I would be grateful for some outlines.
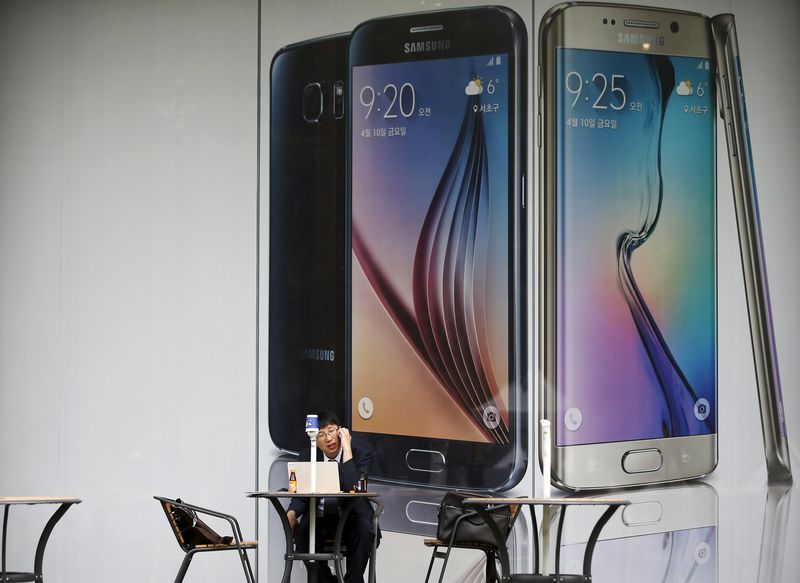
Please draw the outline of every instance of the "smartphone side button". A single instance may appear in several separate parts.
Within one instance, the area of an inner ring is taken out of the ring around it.
[[[537,62],[537,97],[540,98],[541,96],[542,81],[541,74],[541,64]]]
[[[631,474],[657,471],[662,467],[663,459],[661,452],[657,449],[649,449],[645,450],[632,450],[625,453],[622,458],[622,466],[624,471]]]
[[[730,152],[732,157],[737,157],[738,153],[736,142],[736,137],[734,128],[732,122],[728,122],[727,125],[728,138],[728,142],[730,145]]]
[[[445,455],[438,451],[433,450],[411,449],[406,452],[405,460],[407,466],[410,470],[431,473],[440,473],[445,469],[446,461]]]
[[[727,74],[723,74],[721,78],[721,91],[720,91],[722,99],[722,104],[724,109],[728,109],[729,107],[727,95],[727,90],[728,78]],[[724,112],[721,112],[722,117],[724,118]]]
[[[539,112],[537,115],[537,147],[541,149],[542,139],[542,122],[541,115]]]

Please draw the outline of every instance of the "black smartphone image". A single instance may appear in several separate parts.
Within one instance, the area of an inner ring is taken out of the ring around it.
[[[295,453],[309,446],[303,429],[306,414],[328,409],[340,413],[344,410],[346,354],[345,343],[345,256],[347,251],[345,206],[346,90],[348,33],[300,42],[280,49],[273,58],[270,77],[269,312],[268,414],[270,435],[277,448]]]
[[[792,480],[791,468],[775,339],[755,177],[740,57],[734,15],[722,13],[711,20],[716,49],[718,74],[717,78],[720,95],[720,112],[725,128],[733,190],[751,336],[766,462],[769,480]]]
[[[524,203],[527,33],[519,15],[503,7],[481,7],[378,18],[359,25],[352,34],[349,53],[350,81],[348,158],[351,255],[350,339],[351,357],[349,404],[352,430],[375,446],[382,456],[383,478],[397,482],[476,489],[503,489],[518,483],[527,465],[527,426],[525,344],[525,214]]]
[[[579,2],[556,5],[541,19],[539,52],[541,132],[540,161],[540,367],[539,416],[551,422],[551,461],[554,484],[569,490],[604,489],[684,480],[712,473],[717,464],[716,123],[713,44],[708,18],[697,13],[618,4]]]

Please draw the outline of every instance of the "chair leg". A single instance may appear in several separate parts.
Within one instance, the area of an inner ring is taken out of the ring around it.
[[[431,558],[424,583],[428,583],[434,562],[437,555],[438,546],[434,546]]]
[[[452,542],[448,546],[447,551],[445,555],[438,583],[443,583],[444,573],[446,569],[449,559],[450,553],[452,549]]]
[[[486,562],[485,577],[487,583],[500,583],[500,579],[497,574],[495,554],[493,551],[486,551]]]
[[[193,557],[193,551],[189,551],[185,556],[183,561],[181,565],[175,580],[175,583],[182,583]]]
[[[238,550],[247,582],[250,583],[256,583],[248,557],[245,549],[238,549]]]

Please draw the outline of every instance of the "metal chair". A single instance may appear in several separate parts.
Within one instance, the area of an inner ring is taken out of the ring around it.
[[[379,524],[379,518],[384,508],[382,501],[376,498],[368,499],[368,501],[374,508],[372,521],[374,536],[369,560],[368,583],[376,583],[376,558],[381,536]],[[336,538],[332,539],[325,539],[322,543],[321,550],[316,554],[327,555],[334,560],[334,574],[338,581],[344,581],[344,572],[341,561],[347,559],[347,546],[343,544],[336,545]],[[289,566],[301,554],[294,552],[286,554],[287,571],[285,569],[283,581],[287,581],[292,572]],[[341,539],[342,531],[346,523],[346,519],[352,508],[351,504],[340,517],[337,527],[337,536]],[[286,536],[290,538],[294,534],[286,529]],[[284,528],[288,529],[288,520],[284,524]],[[292,542],[288,542],[290,548],[294,548]],[[310,580],[315,575],[310,575]],[[287,537],[287,541],[292,540]]]
[[[246,550],[257,549],[258,541],[244,541],[238,522],[233,516],[164,497],[154,496],[161,504],[173,532],[179,545],[184,552],[185,556],[175,579],[175,583],[182,583],[192,559],[195,554],[201,552],[207,552],[233,550],[237,551],[248,583],[256,583]],[[227,544],[215,544],[193,545],[186,541],[180,529],[174,512],[175,508],[181,508],[203,514],[220,518],[228,522],[232,529],[233,540]]]
[[[485,577],[486,583],[501,583],[501,578],[497,571],[496,563],[500,558],[496,544],[476,542],[458,542],[454,541],[458,528],[458,524],[464,519],[474,519],[478,517],[478,512],[474,510],[468,510],[457,519],[452,531],[452,535],[449,540],[445,541],[437,538],[424,540],[423,545],[433,549],[426,576],[425,583],[428,583],[436,558],[444,559],[440,573],[438,583],[442,583],[452,548],[479,550],[485,553],[486,557]],[[521,509],[521,505],[510,505],[511,513],[504,539],[507,540],[512,530]],[[447,548],[443,551],[439,548]]]

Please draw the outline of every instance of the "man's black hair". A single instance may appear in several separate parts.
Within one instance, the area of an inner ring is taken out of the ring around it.
[[[318,412],[318,419],[319,427],[322,428],[328,425],[335,425],[341,428],[341,423],[339,418],[334,412],[325,410]]]

